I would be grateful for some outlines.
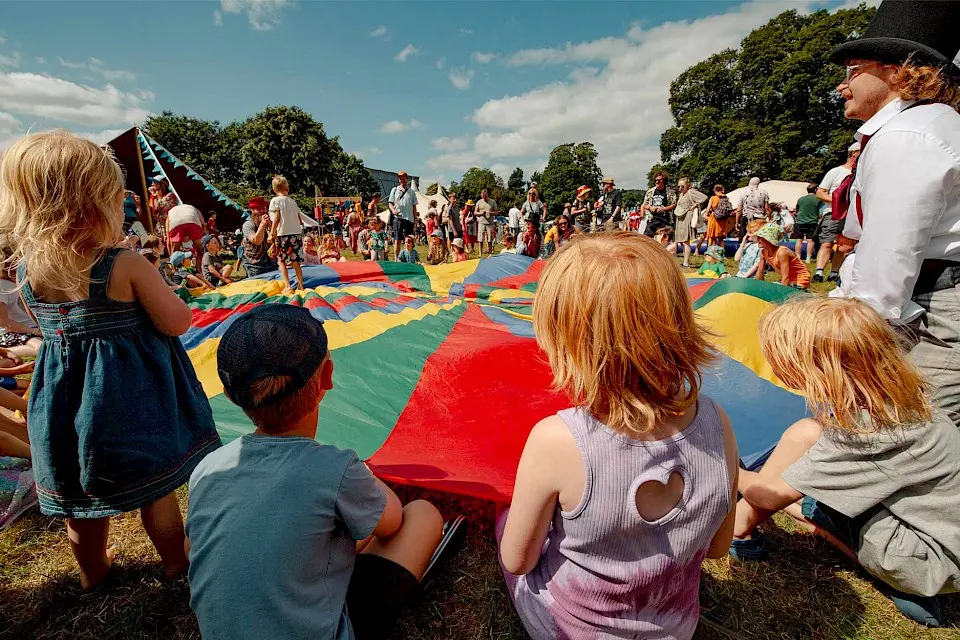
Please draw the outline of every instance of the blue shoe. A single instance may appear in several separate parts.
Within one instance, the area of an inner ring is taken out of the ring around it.
[[[768,559],[768,553],[765,540],[760,534],[755,532],[752,538],[744,539],[733,538],[729,551],[730,556],[741,561],[764,561]]]
[[[940,627],[943,613],[938,598],[915,595],[896,591],[891,589],[887,594],[900,612],[908,618],[928,627]]]

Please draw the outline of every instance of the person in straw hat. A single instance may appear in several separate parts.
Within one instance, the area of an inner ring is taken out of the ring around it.
[[[583,185],[576,190],[576,198],[571,209],[571,214],[573,218],[576,228],[581,231],[587,231],[590,227],[590,219],[593,205],[590,199],[590,195],[592,190],[588,185]]]
[[[620,190],[615,188],[615,180],[611,177],[605,177],[601,182],[603,193],[596,206],[597,210],[595,230],[602,228],[609,231],[617,229],[622,218],[622,194]]]
[[[862,299],[899,328],[911,347],[910,356],[929,384],[933,403],[946,411],[954,422],[960,421],[960,112],[960,68],[953,61],[960,50],[960,2],[944,1],[909,2],[885,0],[861,38],[839,45],[831,55],[831,61],[845,66],[846,74],[837,89],[844,101],[844,116],[864,122],[855,135],[862,149],[849,179],[832,193],[832,218],[846,220],[837,246],[848,251],[855,245],[855,254],[841,267],[842,295]]]

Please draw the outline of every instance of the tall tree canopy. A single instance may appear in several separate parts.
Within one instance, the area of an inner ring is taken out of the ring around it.
[[[192,118],[167,111],[148,118],[143,126],[144,131],[238,202],[246,202],[250,196],[268,194],[273,175],[285,175],[290,182],[293,196],[300,202],[311,207],[315,185],[326,195],[360,195],[365,198],[379,192],[379,186],[366,169],[361,158],[345,152],[336,137],[327,137],[323,124],[297,106],[270,107],[246,120],[222,127],[218,122]]]
[[[504,198],[506,189],[502,180],[491,169],[474,167],[466,171],[460,181],[451,183],[449,190],[455,192],[460,203],[478,199],[483,189],[487,189],[490,196],[500,203]]]
[[[549,213],[556,216],[561,213],[566,202],[574,202],[577,188],[583,185],[591,186],[594,194],[598,193],[598,185],[601,178],[601,172],[596,161],[598,153],[591,142],[561,144],[552,150],[547,164],[540,178],[539,187],[541,200],[547,205]]]
[[[660,140],[662,164],[674,177],[687,176],[708,186],[719,181],[730,188],[745,183],[753,174],[765,179],[817,181],[827,169],[844,161],[846,147],[851,143],[858,124],[844,119],[841,100],[835,89],[842,79],[843,69],[828,62],[828,55],[836,45],[863,32],[876,10],[864,6],[832,13],[822,10],[803,17],[793,10],[782,13],[745,37],[738,51],[726,50],[685,70],[671,85],[669,102],[675,125],[663,133]]]

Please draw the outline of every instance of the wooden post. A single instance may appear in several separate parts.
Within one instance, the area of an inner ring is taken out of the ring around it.
[[[145,199],[142,203],[141,214],[145,209],[148,226],[148,231],[152,234],[154,230],[152,211],[149,204],[150,193],[147,187],[141,147],[140,146],[140,131],[138,127],[135,130],[135,142],[142,186]]]

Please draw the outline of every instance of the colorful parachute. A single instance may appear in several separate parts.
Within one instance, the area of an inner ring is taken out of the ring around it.
[[[254,429],[248,418],[224,396],[216,369],[216,351],[220,337],[234,319],[260,304],[301,304],[325,322],[334,364],[334,387],[321,404],[317,440],[355,449],[382,479],[500,501],[511,495],[517,462],[529,430],[539,420],[570,404],[567,398],[550,391],[551,371],[533,336],[530,308],[543,262],[519,256],[505,255],[448,265],[426,266],[398,263],[350,262],[304,267],[305,292],[285,297],[275,275],[243,281],[192,298],[193,326],[182,338],[213,408],[215,420],[225,442]],[[721,358],[705,373],[704,390],[728,412],[737,435],[742,461],[749,468],[764,459],[785,428],[805,414],[803,399],[781,387],[760,353],[756,327],[760,314],[798,292],[776,284],[734,278],[708,281],[690,278],[690,293],[702,322],[714,333]]]

